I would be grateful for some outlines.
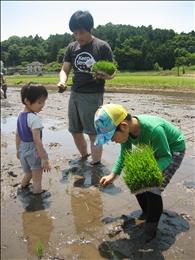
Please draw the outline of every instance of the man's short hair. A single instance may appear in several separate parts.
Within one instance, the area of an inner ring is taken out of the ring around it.
[[[94,25],[94,21],[92,15],[87,11],[79,11],[81,10],[77,11],[71,16],[69,23],[69,27],[72,32],[73,32],[80,29],[84,29],[90,33]]]

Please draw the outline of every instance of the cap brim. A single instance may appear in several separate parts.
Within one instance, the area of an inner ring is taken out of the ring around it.
[[[113,129],[113,130],[107,133],[99,134],[97,135],[95,141],[94,145],[101,145],[105,144],[111,140],[114,134],[116,129]]]

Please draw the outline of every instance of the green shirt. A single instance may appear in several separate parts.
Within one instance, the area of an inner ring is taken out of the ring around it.
[[[129,135],[128,139],[126,143],[121,144],[121,150],[119,155],[112,170],[112,172],[119,175],[122,171],[124,159],[124,154],[125,150],[132,149],[132,145],[144,144],[153,146],[154,151],[154,155],[157,161],[159,167],[162,171],[166,169],[168,165],[172,162],[172,156],[173,152],[181,152],[185,150],[185,144],[184,137],[180,129],[175,126],[166,120],[156,116],[146,115],[138,115],[136,117],[140,124],[140,131],[139,135],[135,138]]]

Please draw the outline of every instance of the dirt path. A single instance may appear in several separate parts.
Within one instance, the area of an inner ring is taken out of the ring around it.
[[[159,115],[172,122],[182,129],[186,137],[187,145],[186,157],[181,167],[163,194],[164,210],[159,226],[157,239],[148,245],[144,245],[141,236],[143,223],[138,221],[139,207],[134,197],[123,183],[122,178],[118,178],[114,184],[104,189],[99,188],[98,182],[100,177],[109,172],[119,150],[119,146],[111,143],[104,146],[103,161],[103,166],[92,168],[88,162],[81,165],[75,159],[78,154],[71,137],[67,130],[67,111],[69,92],[61,94],[51,92],[45,108],[40,114],[43,118],[44,127],[43,139],[49,154],[53,167],[52,172],[44,175],[43,184],[51,193],[51,197],[45,197],[36,199],[31,196],[28,189],[23,193],[17,188],[22,176],[21,166],[15,156],[15,138],[16,116],[23,108],[20,99],[19,90],[11,87],[8,91],[8,100],[1,100],[1,124],[2,128],[1,151],[1,259],[17,260],[30,259],[36,259],[36,245],[40,240],[43,247],[43,259],[154,259],[194,259],[195,255],[194,249],[195,219],[195,211],[194,146],[195,100],[194,96],[188,93],[175,93],[155,95],[151,93],[105,93],[105,103],[110,102],[123,104],[133,114],[148,114]]]

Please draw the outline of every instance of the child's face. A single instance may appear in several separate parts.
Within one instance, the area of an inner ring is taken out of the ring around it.
[[[44,97],[42,97],[38,99],[33,103],[30,103],[28,100],[26,103],[27,107],[33,112],[39,113],[41,111],[45,104],[46,98]]]
[[[128,124],[125,123],[124,125],[123,122],[120,126],[120,130],[116,131],[113,136],[111,140],[113,142],[118,143],[122,144],[120,143],[124,143],[128,140],[129,134],[129,129]]]

